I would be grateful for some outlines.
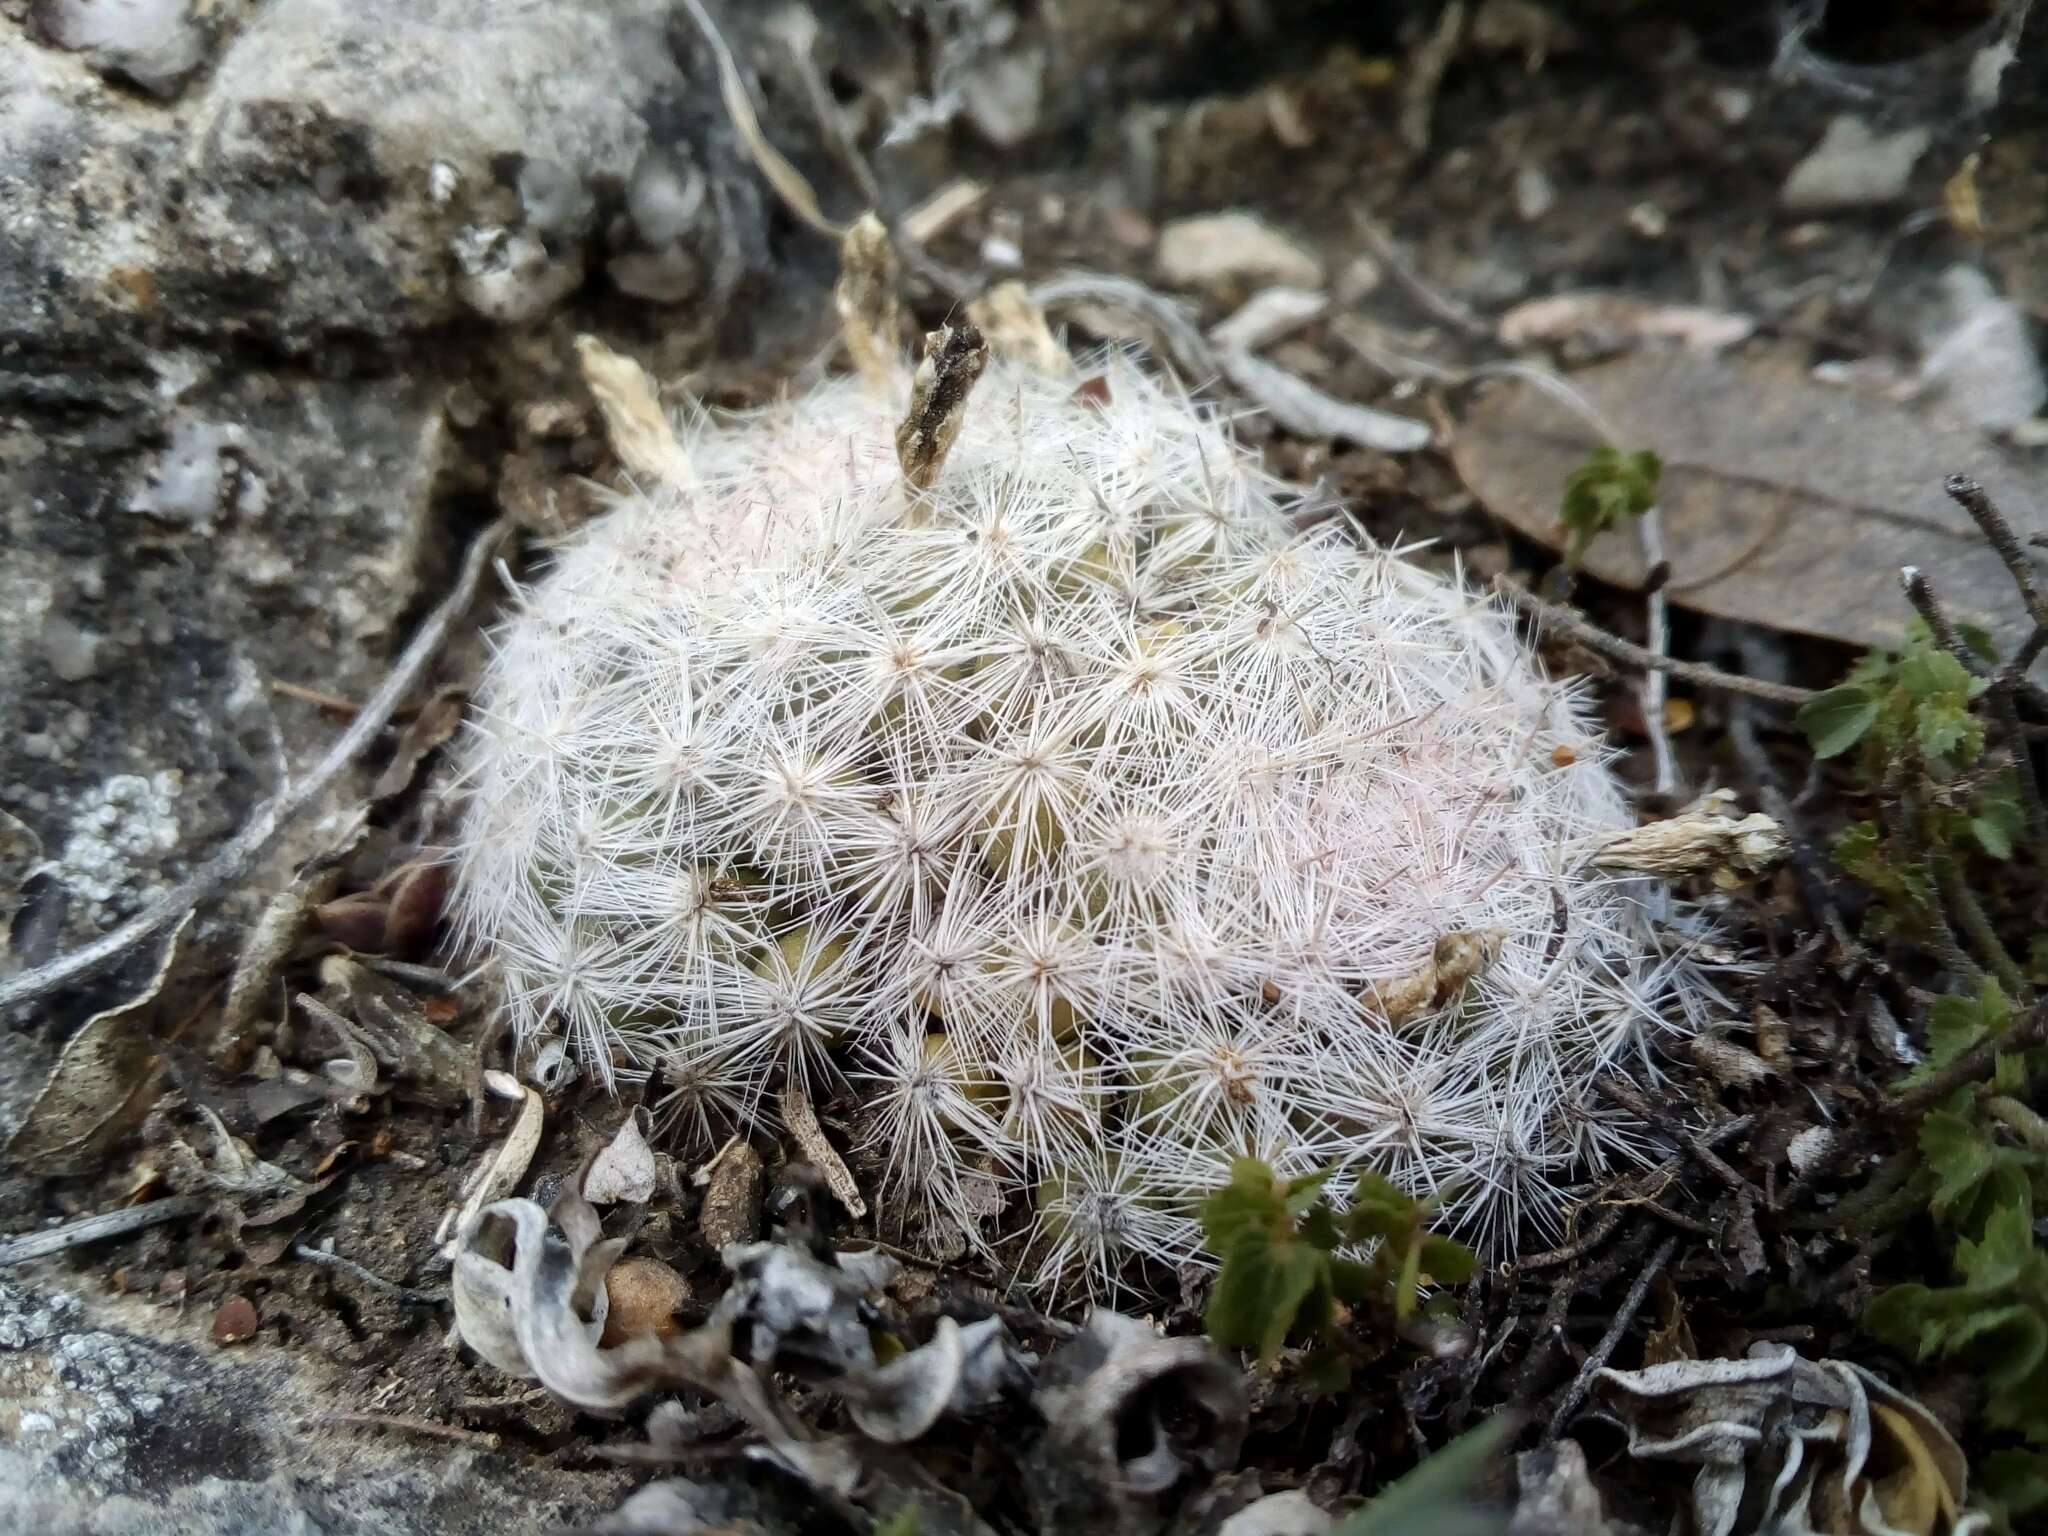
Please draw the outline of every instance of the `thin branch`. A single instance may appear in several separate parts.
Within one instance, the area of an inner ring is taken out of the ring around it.
[[[308,1422],[317,1425],[370,1428],[393,1430],[495,1450],[502,1445],[501,1437],[493,1432],[474,1430],[416,1417],[359,1412],[331,1412],[318,1415]]]
[[[338,1254],[315,1248],[305,1243],[297,1243],[292,1251],[296,1257],[338,1269],[354,1277],[363,1283],[406,1304],[437,1307],[447,1304],[450,1298],[447,1292],[416,1290],[386,1279],[356,1262]]]
[[[1944,491],[1968,513],[1992,545],[2014,581],[2030,616],[2038,628],[2048,629],[2048,597],[2044,597],[2036,581],[2032,562],[2012,527],[1976,480],[1965,475],[1954,475],[1945,480]]]
[[[0,1010],[42,998],[107,966],[145,938],[185,915],[221,886],[243,874],[282,829],[324,795],[341,773],[388,723],[475,594],[483,572],[512,529],[501,519],[479,534],[467,552],[452,591],[423,622],[385,680],[308,776],[264,805],[232,839],[187,880],[96,941],[55,960],[0,982]]]
[[[1941,895],[1955,914],[1955,919],[1978,959],[1998,980],[2009,996],[2018,1001],[2031,1002],[2034,990],[1998,935],[1984,907],[1957,867],[1953,857],[1941,856],[1935,862],[1939,875]]]
[[[1650,1286],[1675,1254],[1679,1239],[1668,1235],[1653,1253],[1630,1287],[1607,1331],[1586,1359],[1551,1419],[1546,1434],[1546,1443],[1556,1441],[1583,1403],[1595,1373],[1605,1365],[1646,1299]]]
[[[200,1214],[207,1209],[209,1201],[201,1196],[185,1195],[163,1198],[138,1205],[78,1218],[63,1224],[0,1241],[0,1268],[64,1252],[70,1249]]]
[[[1924,574],[1918,567],[1909,565],[1900,568],[1899,581],[1905,596],[1936,642],[1975,677],[1986,677],[1986,669],[1981,660],[1962,638],[1934,593]]]
[[[1735,675],[1703,663],[1683,661],[1643,648],[1601,629],[1561,606],[1544,600],[1504,576],[1496,576],[1491,587],[1547,629],[1632,666],[1664,672],[1695,685],[1733,692],[1773,703],[1802,705],[1816,696],[1814,690]]]
[[[1437,289],[1422,277],[1381,226],[1361,209],[1353,208],[1354,222],[1370,254],[1433,316],[1474,337],[1492,341],[1496,339],[1496,327],[1468,306]]]
[[[1991,1072],[1999,1055],[2048,1045],[2048,1008],[2036,1007],[2026,1018],[2002,1034],[1981,1042],[1923,1080],[1890,1097],[1882,1106],[1887,1114],[1902,1118],[1917,1116],[1962,1086],[1985,1079]]]
[[[1652,505],[1635,520],[1645,569],[1652,581],[1646,604],[1647,651],[1658,661],[1669,661],[1668,601],[1662,576],[1668,577],[1658,509]],[[1666,672],[1654,661],[1645,671],[1639,685],[1640,706],[1653,757],[1656,793],[1674,795],[1679,787],[1678,771],[1665,717],[1667,686]]]

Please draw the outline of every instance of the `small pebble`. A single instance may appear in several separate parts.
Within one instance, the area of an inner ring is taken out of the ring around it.
[[[215,1315],[212,1326],[212,1337],[217,1344],[230,1345],[242,1342],[254,1336],[259,1327],[259,1318],[254,1303],[240,1295],[231,1297],[221,1305]]]
[[[667,1339],[681,1328],[674,1314],[691,1300],[690,1286],[668,1265],[651,1257],[628,1257],[615,1264],[605,1277],[608,1307],[600,1343],[607,1348],[644,1333]]]

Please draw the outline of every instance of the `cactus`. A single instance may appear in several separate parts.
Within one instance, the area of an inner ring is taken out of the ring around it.
[[[495,958],[519,1035],[557,1030],[606,1082],[641,1081],[681,1133],[701,1139],[769,1113],[782,1084],[851,1088],[888,1203],[984,1241],[993,1189],[1032,1209],[1026,1276],[1045,1285],[1112,1285],[1139,1258],[1183,1263],[1199,1253],[1198,1201],[1246,1154],[1287,1173],[1365,1165],[1445,1202],[1445,1220],[1482,1243],[1555,1216],[1564,1183],[1632,1149],[1641,1132],[1588,1102],[1595,1075],[1640,1058],[1659,1031],[1694,1023],[1713,995],[1667,924],[1662,890],[1588,867],[1588,847],[1632,822],[1575,687],[1549,680],[1496,606],[1326,521],[1235,443],[1225,418],[1121,353],[1089,360],[1090,384],[999,358],[986,368],[938,470],[907,478],[894,447],[909,377],[829,380],[762,411],[684,428],[678,482],[639,489],[565,542],[498,631],[470,743],[456,903],[462,942]]]

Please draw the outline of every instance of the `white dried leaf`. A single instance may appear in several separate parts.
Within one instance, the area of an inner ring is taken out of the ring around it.
[[[1925,1408],[1854,1363],[1836,1360],[1807,1361],[1788,1346],[1762,1342],[1744,1360],[1678,1360],[1632,1372],[1604,1368],[1595,1375],[1596,1390],[1627,1430],[1631,1456],[1699,1465],[1692,1493],[1692,1526],[1702,1536],[1734,1536],[1738,1530],[1794,1533],[1809,1529],[1810,1508],[1841,1510],[1852,1520],[1836,1536],[1903,1536],[1881,1513],[1895,1467],[1932,1481],[1913,1493],[1936,1509],[1939,1536],[1980,1536],[1990,1528],[1985,1515],[1965,1511],[1968,1465],[1951,1436]],[[1752,1483],[1767,1491],[1753,1499]],[[1753,1523],[1738,1526],[1747,1509]]]
[[[1697,874],[1709,874],[1719,886],[1732,886],[1769,868],[1783,857],[1786,841],[1781,827],[1762,812],[1740,817],[1734,816],[1735,794],[1723,788],[1704,795],[1673,817],[1607,838],[1593,851],[1592,862],[1600,868],[1648,874],[1668,879]]]
[[[1258,291],[1232,314],[1210,329],[1209,340],[1223,350],[1255,351],[1281,339],[1319,318],[1329,309],[1328,295],[1320,291],[1275,285]]]
[[[638,1107],[628,1115],[609,1144],[595,1157],[583,1182],[583,1197],[596,1206],[618,1203],[646,1204],[652,1199],[657,1181],[656,1158],[646,1139],[642,1123],[645,1110]]]

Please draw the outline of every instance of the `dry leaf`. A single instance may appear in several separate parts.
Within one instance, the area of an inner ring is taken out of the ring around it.
[[[469,691],[462,687],[445,687],[433,694],[406,725],[393,752],[371,792],[372,801],[383,801],[402,793],[411,785],[423,760],[451,737],[460,725],[469,700]]]
[[[1912,612],[1896,591],[1899,568],[1910,564],[1938,574],[1938,589],[1954,619],[1982,625],[2010,652],[2030,626],[2004,568],[1965,514],[1942,493],[1945,476],[1967,472],[2022,521],[2048,502],[2048,468],[2004,451],[1975,430],[1936,412],[1855,398],[1817,383],[1784,356],[1717,357],[1675,350],[1639,353],[1570,375],[1570,383],[1604,415],[1621,447],[1654,450],[1664,458],[1660,503],[1671,600],[1709,614],[1864,646],[1896,645]],[[1559,515],[1566,476],[1583,465],[1598,441],[1590,428],[1533,385],[1509,378],[1487,387],[1468,405],[1452,446],[1465,482],[1495,515],[1531,537],[1561,548]],[[1591,575],[1639,587],[1645,568],[1632,527],[1596,538],[1584,562]]]
[[[1630,343],[1666,339],[1705,351],[1715,351],[1744,341],[1755,332],[1756,322],[1749,316],[1697,306],[1664,304],[1641,296],[1623,293],[1588,291],[1547,296],[1517,305],[1501,317],[1497,333],[1502,344],[1513,349],[1575,341],[1604,351]]]
[[[656,1182],[655,1157],[645,1138],[642,1121],[647,1111],[637,1106],[625,1119],[609,1144],[595,1157],[584,1179],[583,1195],[593,1206],[619,1203],[646,1204],[652,1198]]]
[[[1594,850],[1590,861],[1603,869],[1648,874],[1667,879],[1706,874],[1721,888],[1733,888],[1773,866],[1784,854],[1787,839],[1775,820],[1761,813],[1736,816],[1736,798],[1732,790],[1722,789],[1707,793],[1674,816],[1605,838]]]
[[[131,1000],[95,1015],[66,1043],[44,1085],[6,1145],[6,1162],[39,1177],[73,1176],[97,1171],[107,1147],[142,1116],[158,1082],[154,1045],[145,1027],[177,956],[191,917],[189,912],[168,937],[154,972]]]
[[[1699,1466],[1692,1490],[1692,1527],[1703,1536],[1741,1536],[1764,1531],[1794,1536],[1989,1536],[1988,1516],[1965,1510],[1968,1467],[1959,1446],[1928,1410],[1851,1361],[1804,1359],[1788,1346],[1765,1343],[1754,1346],[1748,1359],[1679,1360],[1631,1372],[1604,1368],[1596,1374],[1596,1391],[1627,1431],[1631,1456]]]

